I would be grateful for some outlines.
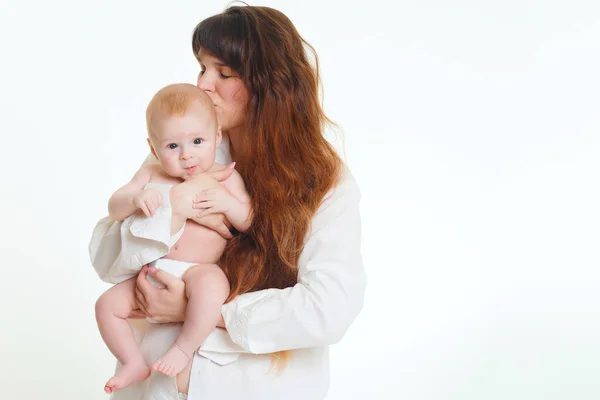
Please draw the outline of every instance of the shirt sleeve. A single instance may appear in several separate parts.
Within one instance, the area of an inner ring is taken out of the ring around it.
[[[325,346],[339,341],[362,308],[366,281],[360,249],[360,234],[359,191],[352,177],[347,172],[343,182],[323,202],[312,222],[312,231],[306,243],[299,261],[298,282],[294,287],[283,289],[269,289],[240,295],[222,307],[222,312],[232,345],[226,346],[230,351],[249,352],[259,354],[293,349]],[[201,350],[208,351],[224,351],[225,341],[221,340],[219,344],[212,340],[204,343]]]
[[[171,228],[172,211],[169,199],[168,187],[159,188],[162,192],[163,202],[152,217],[146,217],[137,213],[122,221],[114,221],[107,217],[100,220],[95,227],[88,247],[91,263],[101,279],[106,282],[115,284],[122,282],[136,275],[142,266],[158,259],[167,254],[172,246],[179,238],[183,232],[185,225],[174,235],[170,236]]]

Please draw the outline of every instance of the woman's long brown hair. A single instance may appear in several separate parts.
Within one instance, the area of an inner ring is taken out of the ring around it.
[[[299,34],[290,20],[281,12],[268,7],[232,6],[222,13],[203,20],[195,29],[193,35],[193,50],[196,57],[201,49],[214,55],[239,74],[250,94],[246,110],[245,133],[233,155],[251,198],[253,210],[253,223],[249,230],[230,239],[219,263],[229,280],[231,289],[228,301],[240,294],[270,288],[286,288],[297,284],[298,262],[313,217],[326,193],[339,182],[342,162],[332,146],[323,136],[324,127],[331,122],[324,113],[319,98],[319,84],[318,59],[315,51]],[[279,367],[284,367],[290,352],[279,352],[274,359]],[[308,57],[310,52],[313,57],[313,66]]]

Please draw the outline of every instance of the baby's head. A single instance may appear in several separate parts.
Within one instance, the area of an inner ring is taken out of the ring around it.
[[[163,88],[156,93],[147,107],[146,118],[148,133],[148,142],[152,153],[160,162],[165,172],[171,176],[186,179],[210,169],[215,161],[215,152],[222,139],[221,131],[218,124],[212,101],[205,92],[192,84],[174,84]]]

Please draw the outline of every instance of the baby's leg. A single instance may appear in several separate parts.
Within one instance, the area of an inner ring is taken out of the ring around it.
[[[108,348],[119,361],[122,366],[113,377],[109,379],[105,386],[104,390],[108,393],[121,389],[131,384],[145,380],[150,374],[150,370],[143,357],[133,331],[126,319],[135,307],[134,291],[135,287],[135,277],[114,286],[102,294],[96,303],[96,318],[101,335]]]
[[[204,340],[216,326],[221,316],[221,308],[229,293],[229,284],[222,270],[216,265],[193,266],[186,271],[182,278],[185,284],[188,301],[185,320],[181,331],[174,344],[167,353],[152,365],[152,369],[159,371],[170,376],[174,376],[183,370],[190,361],[194,352],[198,349]]]

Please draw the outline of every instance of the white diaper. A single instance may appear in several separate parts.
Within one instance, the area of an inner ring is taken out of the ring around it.
[[[185,272],[192,266],[197,265],[194,263],[185,262],[169,259],[161,258],[154,261],[149,264],[149,267],[153,267],[157,269],[162,270],[180,279]],[[164,288],[164,285],[156,281],[153,277],[148,274],[147,277],[149,282],[154,286],[158,288]]]
[[[180,279],[185,272],[191,267],[197,264],[193,263],[185,262],[169,259],[161,258],[150,263],[149,266],[157,269],[162,270]],[[159,288],[164,288],[165,286],[161,283],[157,281],[149,274],[147,274],[147,279],[154,287]],[[152,318],[147,318],[148,322],[155,323],[157,322],[151,319]]]

